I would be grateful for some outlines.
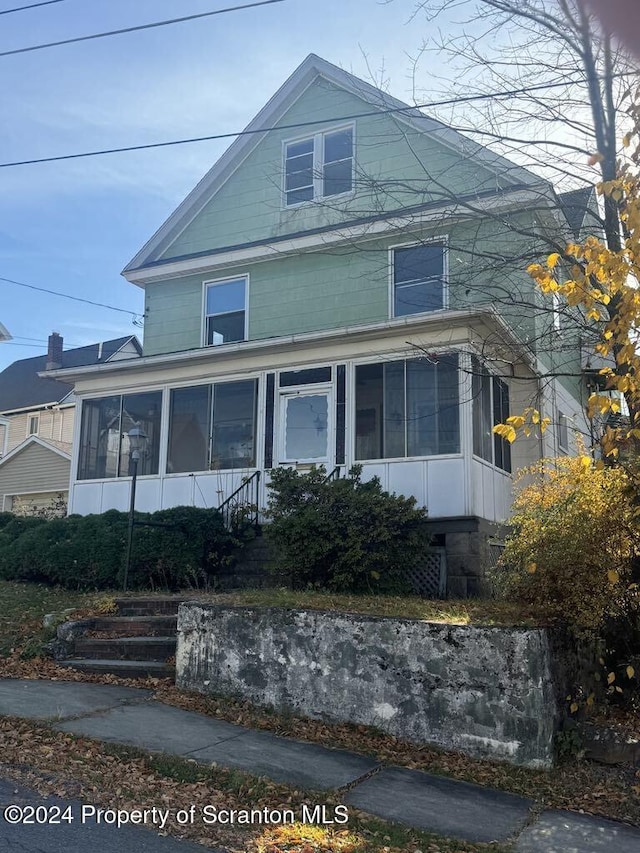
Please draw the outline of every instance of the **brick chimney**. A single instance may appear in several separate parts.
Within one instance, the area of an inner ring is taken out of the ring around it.
[[[58,332],[54,331],[48,338],[48,348],[46,366],[46,370],[54,370],[62,367],[63,342],[63,338]]]

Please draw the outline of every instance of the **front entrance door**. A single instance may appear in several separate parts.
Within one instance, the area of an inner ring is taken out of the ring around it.
[[[280,415],[279,460],[280,464],[305,464],[329,465],[333,454],[333,443],[332,392],[328,390],[308,390],[282,394],[280,400]]]

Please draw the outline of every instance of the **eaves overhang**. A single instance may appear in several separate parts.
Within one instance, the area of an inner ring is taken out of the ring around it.
[[[299,352],[323,344],[330,345],[345,338],[361,341],[385,338],[397,338],[399,332],[406,331],[408,335],[412,334],[471,326],[479,336],[497,333],[500,341],[519,356],[534,372],[536,363],[532,354],[495,310],[491,307],[484,309],[471,309],[435,311],[428,315],[398,318],[381,322],[311,332],[274,338],[246,341],[212,347],[204,347],[172,353],[142,357],[130,361],[55,370],[47,373],[69,382],[105,375],[115,375],[133,371],[142,372],[216,359],[216,364],[229,360],[257,357],[284,351]]]

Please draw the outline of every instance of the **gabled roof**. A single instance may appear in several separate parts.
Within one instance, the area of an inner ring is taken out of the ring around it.
[[[49,439],[44,439],[38,436],[33,435],[28,437],[3,457],[0,458],[0,466],[4,465],[31,446],[37,444],[69,461],[71,460],[71,445],[53,440]]]
[[[569,224],[572,233],[575,239],[579,239],[586,217],[588,213],[593,213],[593,207],[595,203],[595,188],[591,186],[558,194],[558,199],[562,210]]]
[[[16,361],[0,372],[0,412],[6,413],[60,402],[72,392],[74,386],[56,379],[37,375],[46,370],[47,354]],[[126,345],[131,342],[140,356],[142,352],[141,345],[135,336],[127,336],[104,342],[67,350],[62,353],[62,368],[71,368],[108,362]]]
[[[456,150],[466,159],[473,158],[486,167],[499,174],[502,180],[509,184],[539,185],[544,182],[532,172],[493,152],[444,124],[321,58],[311,53],[279,89],[186,198],[123,270],[123,275],[143,268],[158,258],[219,190],[252,151],[317,77],[322,77],[335,85],[356,95],[371,105],[373,109],[363,114],[369,115],[378,112],[390,112],[399,120],[422,132],[437,133],[438,142]],[[335,122],[355,117],[336,115]]]

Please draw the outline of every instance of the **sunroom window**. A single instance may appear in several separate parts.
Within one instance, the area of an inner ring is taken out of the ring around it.
[[[472,357],[473,451],[476,456],[507,472],[511,472],[511,444],[506,440],[493,432],[493,427],[500,423],[504,423],[509,416],[509,388],[506,382],[488,372],[478,358]]]
[[[349,127],[317,134],[304,139],[287,143],[285,147],[284,182],[285,204],[291,206],[306,202],[350,192],[353,187],[353,127]]]
[[[162,393],[158,391],[124,395],[116,395],[102,398],[83,400],[82,411],[78,479],[98,479],[130,476],[130,451],[128,431],[135,426],[141,427],[147,437],[147,448],[139,462],[138,475],[158,474]]]
[[[182,473],[186,472],[254,467],[256,460],[256,421],[257,379],[244,380],[172,389],[170,397],[169,438],[167,469],[168,473]]]
[[[356,458],[360,460],[398,458],[458,453],[460,449],[458,356],[454,354],[440,355],[436,360],[418,359],[361,365],[356,367]]]
[[[397,317],[437,310],[445,307],[445,259],[446,247],[444,243],[429,243],[402,248],[395,248],[392,253],[393,303],[393,315]]]

